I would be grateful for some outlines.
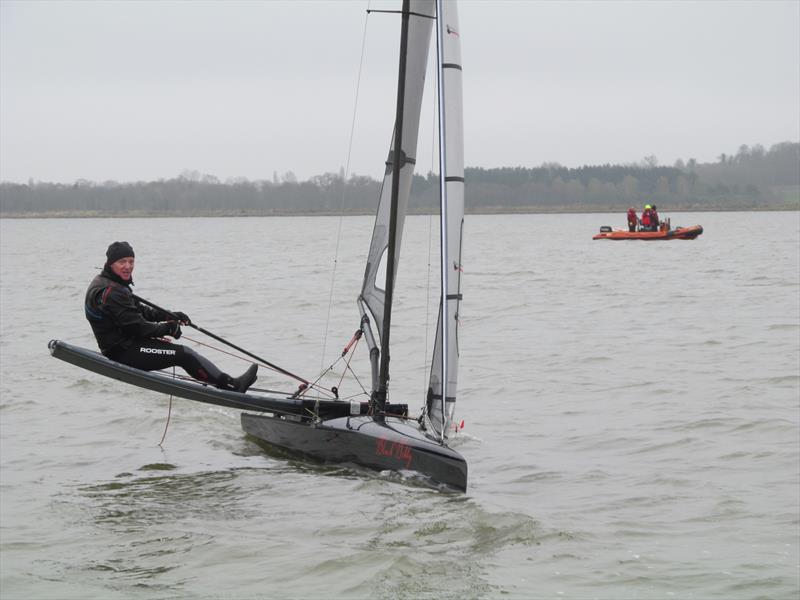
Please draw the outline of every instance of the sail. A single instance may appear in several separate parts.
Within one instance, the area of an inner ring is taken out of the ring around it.
[[[394,177],[398,178],[398,189],[395,238],[394,243],[394,267],[392,272],[396,275],[399,259],[403,228],[416,158],[419,125],[426,70],[435,7],[433,0],[412,0],[409,4],[407,51],[402,103],[401,167],[398,174],[394,173],[394,152],[396,131],[392,137],[381,193],[362,286],[358,301],[362,315],[371,314],[370,321],[377,328],[378,334],[382,340],[386,298],[385,285],[385,276],[390,234],[391,200]],[[379,346],[368,328],[366,338],[371,350],[375,350]],[[375,387],[375,377],[373,373],[373,390]]]
[[[461,259],[464,213],[464,175],[462,77],[459,22],[455,0],[441,2],[442,14],[438,24],[440,28],[440,132],[443,136],[443,159],[440,165],[443,192],[441,237],[443,305],[441,299],[426,408],[429,425],[441,439],[447,438],[455,408],[458,374],[458,330],[462,266]]]

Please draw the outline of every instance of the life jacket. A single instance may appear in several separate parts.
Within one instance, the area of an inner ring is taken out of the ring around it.
[[[649,227],[652,223],[651,218],[651,211],[649,210],[645,210],[642,215],[641,221],[643,226]]]
[[[631,209],[631,210],[628,211],[627,216],[628,223],[634,225],[637,223],[637,216],[635,211]]]

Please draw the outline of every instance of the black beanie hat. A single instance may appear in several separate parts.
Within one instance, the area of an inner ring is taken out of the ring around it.
[[[109,245],[106,253],[107,259],[107,264],[111,264],[123,258],[135,256],[132,246],[127,241],[116,241]]]

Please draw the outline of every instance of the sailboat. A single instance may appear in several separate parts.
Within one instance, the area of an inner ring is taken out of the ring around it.
[[[432,484],[463,491],[467,489],[467,461],[449,445],[456,427],[454,417],[458,378],[458,322],[461,299],[461,258],[464,212],[463,133],[460,34],[455,0],[403,0],[400,15],[401,26],[395,122],[362,287],[357,299],[360,331],[369,347],[371,378],[369,401],[347,401],[313,398],[296,393],[286,397],[220,390],[192,381],[177,380],[159,372],[145,372],[107,359],[95,352],[56,340],[49,342],[52,356],[84,368],[138,386],[184,398],[242,410],[241,421],[244,431],[262,444],[327,463],[352,464],[376,470],[415,474]],[[404,224],[414,169],[426,69],[434,24],[436,32],[436,68],[439,146],[440,244],[440,302],[428,387],[419,418],[408,418],[408,404],[390,402],[389,383],[392,304]]]

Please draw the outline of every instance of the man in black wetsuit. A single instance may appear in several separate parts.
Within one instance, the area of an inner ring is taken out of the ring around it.
[[[111,243],[106,252],[107,260],[101,273],[92,280],[86,293],[85,312],[102,354],[113,360],[145,371],[158,370],[173,366],[180,366],[195,379],[212,384],[220,388],[244,392],[255,382],[258,365],[253,364],[241,376],[234,378],[222,372],[207,359],[188,347],[160,339],[163,335],[178,339],[181,335],[180,325],[192,323],[185,313],[176,311],[170,314],[144,305],[135,298],[130,289],[135,260],[133,248],[125,241]]]

